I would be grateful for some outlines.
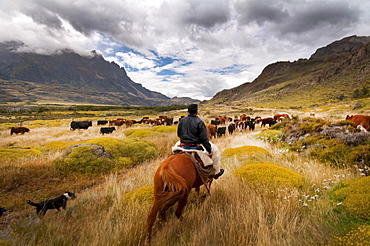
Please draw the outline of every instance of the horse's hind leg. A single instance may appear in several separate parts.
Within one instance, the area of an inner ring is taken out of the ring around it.
[[[169,208],[172,207],[173,204],[176,203],[177,200],[173,200],[175,201],[171,201],[171,203],[168,203],[160,209],[160,215],[163,222],[166,222],[167,218],[166,220],[166,213]]]
[[[161,220],[164,222],[166,222],[166,213],[169,208],[170,207],[167,207],[163,209],[160,211]]]
[[[157,201],[158,200],[154,200],[153,205],[148,216],[147,221],[147,235],[146,242],[149,246],[150,244],[152,232],[152,228],[155,222],[159,208],[159,205]]]
[[[177,208],[175,212],[175,214],[181,221],[182,219],[182,213],[184,208],[187,203],[189,193],[188,192],[179,200]]]

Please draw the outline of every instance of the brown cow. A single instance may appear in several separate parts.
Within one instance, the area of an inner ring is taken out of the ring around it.
[[[245,129],[245,125],[243,121],[238,121],[236,122],[235,123],[235,128],[239,130],[240,131],[244,131]]]
[[[158,118],[156,119],[155,120],[155,125],[164,125],[164,121],[165,123],[164,118]]]
[[[274,115],[274,117],[273,117],[275,121],[281,121],[286,118],[290,119],[290,116],[287,114],[276,114],[278,115]]]
[[[370,116],[361,115],[357,115],[351,116],[347,115],[346,120],[348,120],[354,122],[356,126],[358,126],[360,125],[366,129],[366,131],[370,131]]]
[[[152,121],[148,118],[143,118],[141,121],[142,124],[150,124],[150,121]]]
[[[126,120],[125,123],[127,128],[132,126],[134,124],[134,120]]]
[[[213,138],[211,137],[216,138],[217,130],[217,126],[211,124],[207,124],[209,125],[206,125],[207,135],[209,139]]]
[[[234,120],[230,117],[225,117],[227,123],[228,122],[232,122]]]
[[[246,115],[244,115],[240,117],[240,120],[243,121],[247,121],[251,120],[251,117]]]
[[[220,124],[221,125],[225,125],[226,121],[226,118],[225,117],[221,117],[219,118]]]
[[[256,116],[254,119],[256,124],[260,123],[262,120],[263,119],[259,116]]]
[[[173,125],[173,121],[174,121],[173,117],[169,117],[165,118],[164,122],[165,122],[167,126],[172,126]]]
[[[263,127],[267,125],[271,126],[270,127],[275,124],[276,124],[276,120],[274,120],[274,118],[269,117],[267,118],[263,118],[261,121],[261,127]]]
[[[28,132],[31,130],[25,127],[12,127],[10,133],[10,135],[13,135],[13,133],[18,134],[18,133],[25,134],[23,133]]]
[[[125,120],[123,119],[118,119],[116,120],[109,120],[109,126],[122,126],[125,122]]]

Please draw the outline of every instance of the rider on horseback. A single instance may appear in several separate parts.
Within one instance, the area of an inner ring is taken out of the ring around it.
[[[180,139],[179,147],[186,149],[206,150],[208,155],[213,161],[214,177],[212,178],[217,179],[224,173],[224,169],[220,169],[220,153],[216,145],[210,142],[208,138],[206,128],[204,122],[197,116],[198,110],[198,104],[191,104],[188,108],[189,115],[181,119],[179,123],[178,128],[177,134]]]

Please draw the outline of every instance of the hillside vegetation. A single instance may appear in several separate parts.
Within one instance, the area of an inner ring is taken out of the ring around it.
[[[106,137],[99,134],[99,126],[95,125],[96,120],[106,116],[101,116],[75,118],[79,120],[93,120],[94,124],[90,129],[70,131],[69,126],[70,119],[24,121],[23,125],[30,128],[30,132],[23,135],[9,135],[10,123],[1,123],[0,149],[9,153],[0,152],[0,173],[3,178],[0,182],[1,206],[10,210],[1,218],[0,231],[0,244],[9,245],[143,245],[146,231],[146,220],[153,198],[152,190],[154,173],[161,162],[170,154],[171,146],[177,141],[176,126],[150,126],[137,124],[127,129],[124,125]],[[156,223],[154,227],[153,245],[339,245],[348,245],[355,240],[365,246],[369,241],[370,226],[368,214],[370,197],[367,190],[357,188],[370,186],[370,180],[352,163],[325,162],[303,150],[297,151],[299,144],[287,146],[281,134],[288,125],[298,123],[310,115],[311,111],[291,111],[295,120],[277,125],[272,129],[257,127],[255,131],[237,132],[212,140],[222,152],[222,166],[226,173],[212,184],[210,197],[203,198],[200,205],[196,205],[195,192],[192,192],[184,212],[184,219],[180,222],[170,209],[167,223]],[[36,216],[35,209],[24,202],[29,199],[37,203],[60,195],[66,191],[76,192],[77,198],[68,202],[67,209],[61,211],[49,210],[44,217]],[[207,122],[219,115],[237,115],[244,113],[249,115],[265,117],[273,115],[278,110],[228,107],[217,109],[200,106],[200,116]],[[324,122],[341,122],[346,114],[353,113],[352,107],[336,107],[316,108],[315,115],[304,128],[314,130]],[[68,148],[73,145],[86,143],[102,146],[110,153],[112,168],[107,169],[106,162],[100,162],[85,145],[74,148],[77,152],[69,152]],[[165,113],[178,117],[187,113],[183,110]],[[74,158],[73,162],[67,161],[68,165],[60,168],[61,159],[63,163],[69,158]],[[130,117],[141,119],[143,115],[139,113]],[[86,168],[90,163],[96,163],[93,169]],[[121,111],[111,118],[119,117],[125,111]],[[133,146],[126,152],[127,144]],[[285,131],[286,138],[291,132]],[[367,142],[360,146],[370,146]]]
[[[271,64],[265,67],[261,74],[251,83],[247,82],[237,87],[219,92],[207,103],[212,104],[244,105],[252,107],[291,108],[296,108],[315,107],[324,105],[328,103],[336,103],[347,102],[355,99],[366,98],[370,97],[370,37],[362,37],[352,36],[332,43],[325,47],[319,49],[312,55],[310,59],[299,59],[293,62],[287,61],[282,61]]]

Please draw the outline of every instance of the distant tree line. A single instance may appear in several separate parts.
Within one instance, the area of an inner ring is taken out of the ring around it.
[[[179,105],[159,106],[104,106],[84,105],[77,105],[73,106],[69,106],[68,111],[99,111],[120,110],[151,110],[157,112],[167,111],[185,109],[187,108],[187,105]]]

